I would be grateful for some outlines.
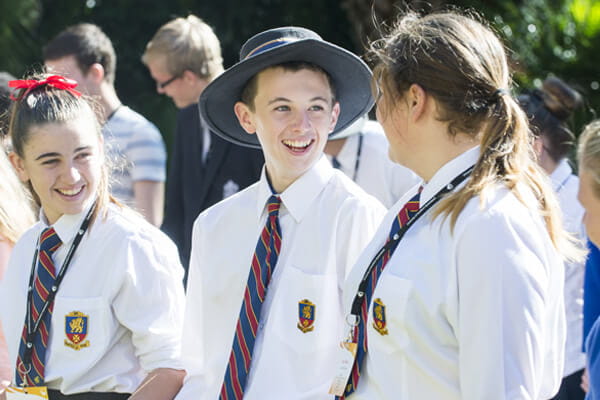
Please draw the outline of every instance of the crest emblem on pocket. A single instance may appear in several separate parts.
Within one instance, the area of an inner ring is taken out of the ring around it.
[[[89,317],[81,312],[77,311],[73,311],[65,316],[65,330],[66,338],[64,341],[65,346],[69,347],[75,350],[79,350],[82,348],[88,347],[90,344],[89,340],[85,340],[88,333],[88,329]]]
[[[386,310],[384,305],[380,298],[374,299],[373,310],[373,319],[374,321],[372,325],[375,330],[382,335],[386,335],[388,334],[386,318]]]
[[[314,303],[310,302],[307,298],[303,300],[299,301],[299,321],[297,327],[304,333],[314,330],[315,314],[316,307]]]

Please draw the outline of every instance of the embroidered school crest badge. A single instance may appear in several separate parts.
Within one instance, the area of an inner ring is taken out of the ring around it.
[[[304,333],[310,332],[314,329],[315,315],[316,306],[311,302],[307,299],[299,301],[299,321],[297,327]]]
[[[88,332],[88,316],[78,311],[73,311],[65,316],[65,333],[67,338],[63,341],[65,345],[75,350],[79,350],[82,348],[88,347],[90,344],[89,340],[85,340]]]
[[[386,327],[387,324],[386,319],[386,313],[385,306],[380,298],[374,299],[373,310],[373,327],[376,331],[382,335],[387,335],[388,331]]]

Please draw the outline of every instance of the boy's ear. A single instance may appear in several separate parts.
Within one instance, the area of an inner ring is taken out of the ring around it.
[[[331,116],[331,123],[329,127],[329,132],[333,131],[337,123],[340,113],[341,110],[339,102],[336,102],[333,107],[332,109]]]
[[[8,159],[9,157],[10,162],[15,170],[18,177],[22,182],[26,182],[29,181],[29,177],[27,172],[25,168],[23,159],[20,157],[13,151],[8,154]]]
[[[234,111],[242,128],[249,134],[256,134],[256,129],[253,118],[253,113],[245,103],[239,101],[234,104]]]
[[[105,76],[105,71],[103,66],[99,63],[93,63],[89,68],[86,75],[84,75],[88,78],[91,78],[95,84],[100,84],[103,80]]]

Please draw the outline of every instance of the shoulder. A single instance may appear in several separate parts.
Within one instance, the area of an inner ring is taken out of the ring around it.
[[[94,235],[96,241],[106,239],[106,243],[112,243],[118,246],[144,248],[153,252],[151,253],[170,255],[177,251],[176,247],[169,237],[160,230],[149,223],[139,214],[127,207],[121,207],[114,204],[109,204],[106,208],[106,212],[98,215],[90,232],[90,235]]]
[[[199,121],[199,112],[197,104],[193,104],[181,109],[177,113],[177,124],[184,123],[189,123],[190,120]]]
[[[199,214],[194,223],[194,230],[201,226],[203,231],[210,231],[216,229],[220,229],[229,224],[234,224],[242,218],[250,214],[256,214],[256,206],[259,181],[236,193],[224,199],[203,211]]]
[[[534,205],[538,203],[533,194],[527,190],[522,190],[519,198],[514,192],[503,186],[498,185],[482,195],[477,196],[469,200],[458,217],[454,231],[457,237],[466,234],[471,237],[477,236],[482,241],[515,240],[529,247],[544,248],[551,243],[544,221],[538,209]]]
[[[339,170],[335,170],[323,193],[323,195],[332,206],[344,212],[348,212],[349,209],[364,210],[368,210],[372,212],[384,214],[386,210],[379,200],[366,192],[359,186]]]
[[[21,254],[23,253],[28,254],[32,254],[31,250],[35,245],[40,234],[43,228],[43,224],[39,221],[32,226],[23,233],[17,241],[12,249],[11,254]]]
[[[111,120],[111,129],[118,131],[127,129],[131,131],[132,136],[138,139],[142,138],[157,139],[161,138],[160,132],[154,124],[137,112],[126,106],[122,106]]]

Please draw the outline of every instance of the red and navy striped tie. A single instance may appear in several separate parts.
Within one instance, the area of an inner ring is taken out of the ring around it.
[[[16,384],[21,385],[36,386],[44,383],[45,355],[48,342],[53,305],[53,303],[48,306],[47,311],[42,315],[38,331],[34,338],[32,343],[28,345],[26,340],[27,334],[27,320],[25,323],[19,348],[17,363]],[[39,240],[38,262],[36,268],[36,275],[31,292],[31,306],[30,313],[32,326],[39,320],[42,310],[50,292],[55,283],[56,275],[55,267],[52,258],[53,253],[63,244],[53,228],[47,228],[42,233]],[[31,352],[31,361],[24,365],[24,355],[29,347]]]
[[[281,201],[279,197],[272,195],[267,202],[268,217],[265,226],[259,238],[252,261],[239,318],[237,324],[231,353],[220,395],[220,400],[242,400],[251,363],[253,349],[259,324],[262,304],[266,296],[268,286],[274,270],[281,247],[281,232],[278,217]]]
[[[353,338],[357,345],[357,353],[350,377],[343,397],[335,397],[339,400],[344,399],[355,391],[359,380],[361,367],[368,348],[367,339],[367,327],[366,323],[368,316],[368,309],[370,305],[373,294],[379,278],[387,263],[391,257],[396,247],[394,246],[389,249],[381,258],[372,271],[364,294],[365,298],[361,310],[361,316],[358,325],[354,328]],[[394,220],[386,243],[390,241],[411,218],[418,212],[421,189],[419,189],[418,193],[404,205]]]

